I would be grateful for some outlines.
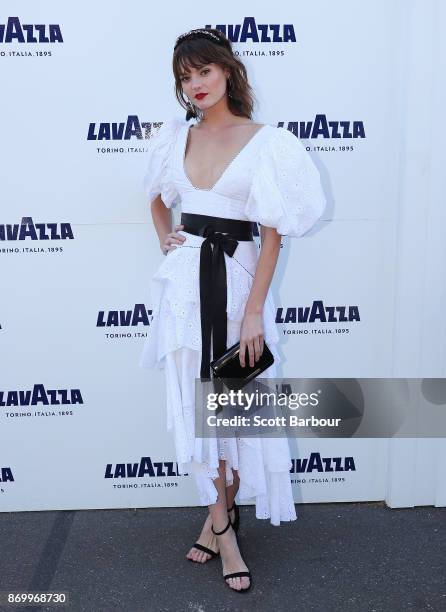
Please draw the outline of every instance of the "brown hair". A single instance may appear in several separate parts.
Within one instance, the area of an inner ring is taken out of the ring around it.
[[[188,37],[184,34],[178,37],[173,56],[173,71],[175,79],[175,96],[182,107],[186,110],[188,109],[188,101],[184,99],[180,76],[191,67],[198,69],[202,66],[211,63],[219,64],[222,69],[228,69],[230,73],[227,88],[228,97],[227,101],[230,112],[235,115],[251,119],[255,98],[251,87],[248,82],[247,71],[243,63],[235,57],[229,39],[219,30],[206,27],[207,31],[217,36],[221,42],[214,42],[211,36]],[[201,120],[203,113],[199,108],[193,105],[196,117]],[[185,39],[178,43],[180,38]]]

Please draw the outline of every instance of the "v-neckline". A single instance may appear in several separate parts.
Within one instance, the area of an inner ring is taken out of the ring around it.
[[[217,180],[211,188],[204,188],[196,187],[192,182],[185,168],[185,163],[186,149],[189,137],[190,130],[193,125],[186,125],[185,135],[181,159],[182,170],[185,177],[191,187],[198,191],[213,191],[222,180],[235,161],[247,148],[249,144],[251,144],[258,134],[263,131],[264,128],[268,127],[268,124],[264,124],[254,133],[238,152],[229,162],[225,167],[219,178]]]

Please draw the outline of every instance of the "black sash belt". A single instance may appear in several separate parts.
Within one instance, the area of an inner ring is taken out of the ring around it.
[[[200,258],[200,302],[202,345],[202,355],[200,377],[210,379],[211,334],[213,346],[213,359],[217,359],[227,351],[227,286],[226,267],[224,253],[232,257],[237,247],[239,241],[249,241],[253,240],[252,222],[190,213],[182,213],[180,222],[183,226],[183,231],[204,237],[201,247]]]

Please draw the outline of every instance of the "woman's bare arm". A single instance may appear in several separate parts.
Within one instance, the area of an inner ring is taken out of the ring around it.
[[[185,237],[176,232],[172,232],[172,214],[170,208],[166,207],[159,194],[159,196],[151,202],[151,212],[153,221],[159,240],[161,250],[166,255],[168,251],[175,249],[175,244],[179,244],[185,240]],[[177,225],[175,229],[182,229],[183,225]]]
[[[280,250],[281,240],[281,235],[273,228],[261,226],[261,250],[253,282],[245,308],[240,337],[240,350],[239,357],[241,365],[245,367],[245,351],[248,346],[249,360],[250,367],[254,366],[254,360],[258,361],[263,350],[264,337],[263,320],[263,310],[266,298],[276,266]]]

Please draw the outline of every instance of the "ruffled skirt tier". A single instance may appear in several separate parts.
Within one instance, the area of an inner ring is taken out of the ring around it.
[[[192,474],[196,482],[201,506],[212,504],[217,501],[217,490],[212,480],[218,477],[219,460],[226,460],[226,485],[233,484],[232,469],[238,470],[240,481],[238,499],[240,503],[254,501],[257,519],[269,519],[273,525],[297,519],[290,480],[291,460],[287,438],[199,438],[195,436],[195,378],[200,378],[201,348],[200,295],[199,286],[200,248],[204,238],[181,231],[187,240],[168,254],[152,278],[150,288],[150,302],[153,317],[140,359],[140,367],[164,369],[167,395],[167,429],[173,432],[179,474]],[[233,257],[225,256],[227,280],[227,346],[233,346],[240,338],[240,328],[258,260],[258,247],[256,242],[240,241]],[[264,337],[274,356],[276,362],[258,377],[277,377],[276,367],[280,360],[276,346],[279,339],[275,323],[275,308],[269,291],[263,313]]]

